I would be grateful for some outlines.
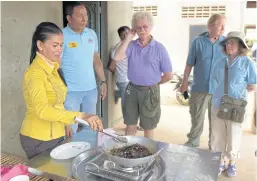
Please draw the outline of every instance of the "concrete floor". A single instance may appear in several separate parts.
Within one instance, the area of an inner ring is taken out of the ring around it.
[[[188,111],[188,107],[179,105],[175,99],[175,94],[172,90],[172,85],[166,84],[161,87],[162,107],[162,114],[160,122],[158,126],[155,131],[155,140],[166,142],[173,144],[184,144],[187,140],[186,134],[189,132],[191,124],[190,121],[190,116]],[[228,178],[225,173],[219,177],[219,181],[257,181],[257,157],[255,157],[254,153],[257,148],[257,136],[246,130],[244,134],[241,146],[241,158],[237,162],[237,176],[234,178]],[[200,148],[208,149],[208,120],[207,115],[205,121],[205,126],[204,131],[201,138]],[[125,125],[121,122],[115,126],[115,130],[119,133],[124,134]],[[137,132],[137,135],[142,136],[144,132]]]

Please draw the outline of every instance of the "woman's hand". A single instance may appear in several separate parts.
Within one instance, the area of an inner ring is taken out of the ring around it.
[[[92,129],[96,131],[96,130],[101,131],[103,130],[103,126],[102,122],[98,116],[97,115],[89,114],[83,114],[82,119],[89,123],[89,124],[91,128]]]
[[[72,130],[70,126],[65,126],[65,129],[66,137],[69,138],[72,136]]]
[[[248,84],[246,88],[248,92],[252,92],[256,90],[256,85],[254,84]]]

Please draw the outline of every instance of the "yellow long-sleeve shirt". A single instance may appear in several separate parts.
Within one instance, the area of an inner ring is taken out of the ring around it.
[[[66,111],[64,107],[64,103],[67,91],[67,89],[64,83],[58,73],[59,63],[54,64],[54,68],[47,64],[43,59],[44,58],[41,54],[37,53],[36,57],[25,73],[23,84],[23,93],[26,104],[27,110],[21,128],[20,133],[25,136],[40,140],[47,141],[54,139],[59,138],[65,135],[65,125],[74,123],[74,116],[81,116],[81,112],[76,112]]]

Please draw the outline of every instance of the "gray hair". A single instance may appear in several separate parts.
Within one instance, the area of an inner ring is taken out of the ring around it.
[[[216,21],[220,19],[226,19],[225,15],[221,14],[213,14],[208,20],[207,26],[209,26],[213,24],[215,24]]]
[[[154,23],[152,14],[148,12],[139,11],[139,12],[134,13],[132,17],[131,26],[132,24],[132,29],[135,29],[136,25],[136,21],[144,18],[145,17],[146,17],[148,21],[150,26],[151,26],[152,28]]]

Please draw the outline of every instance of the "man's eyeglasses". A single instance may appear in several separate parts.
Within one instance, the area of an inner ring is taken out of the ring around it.
[[[143,30],[141,29],[146,30],[148,29],[148,26],[146,25],[142,26],[136,26],[136,30]]]

